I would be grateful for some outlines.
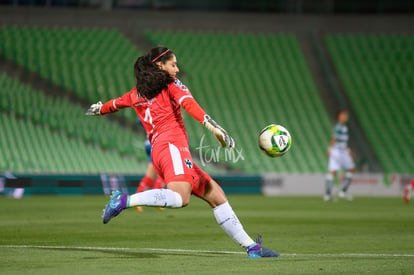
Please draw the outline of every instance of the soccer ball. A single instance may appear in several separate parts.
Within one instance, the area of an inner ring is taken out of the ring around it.
[[[285,154],[291,147],[292,143],[292,139],[290,134],[287,129],[279,125],[272,124],[267,126],[260,132],[259,137],[259,146],[263,152],[267,155],[271,157],[279,157]]]

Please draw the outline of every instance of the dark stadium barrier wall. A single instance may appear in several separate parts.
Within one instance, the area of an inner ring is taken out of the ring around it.
[[[132,0],[107,0],[103,1],[89,0],[62,0],[58,1],[12,0],[1,0],[0,5],[27,6],[62,7],[81,8],[110,10],[118,8],[123,8],[157,10],[203,10],[226,11],[269,12],[292,13],[357,13],[375,13],[380,14],[390,12],[409,12],[414,10],[414,4],[409,0],[383,0],[379,1],[367,0],[356,0],[352,1],[336,0],[289,0],[267,1],[240,0],[236,1],[232,0],[209,0],[199,1],[177,0],[160,0],[154,1]]]
[[[128,190],[129,194],[135,193],[137,186],[143,175],[109,175],[105,174],[99,175],[43,175],[13,174],[14,178],[8,177],[0,176],[4,181],[6,190],[13,188],[25,188],[25,195],[71,195],[94,194],[104,194],[104,190],[108,193],[112,189]],[[237,193],[248,194],[258,194],[262,192],[262,176],[218,176],[213,178],[219,183],[226,193],[231,194]]]

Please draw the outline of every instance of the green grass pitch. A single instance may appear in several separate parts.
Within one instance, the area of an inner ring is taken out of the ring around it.
[[[229,199],[245,228],[253,236],[261,232],[265,246],[277,250],[283,255],[275,259],[248,259],[243,251],[218,226],[208,205],[194,197],[187,208],[161,211],[153,208],[145,208],[142,214],[133,209],[127,210],[106,225],[101,222],[102,209],[108,199],[103,196],[32,196],[17,200],[1,198],[0,241],[0,274],[212,274],[414,274],[414,205],[407,205],[399,198],[357,198],[352,202],[340,201],[329,203],[323,202],[321,197],[272,197],[231,195]]]

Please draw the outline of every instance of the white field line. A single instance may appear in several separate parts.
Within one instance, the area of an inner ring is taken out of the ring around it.
[[[175,253],[209,254],[246,254],[245,252],[231,251],[200,250],[184,249],[155,248],[133,248],[111,247],[102,247],[80,246],[55,246],[33,245],[0,245],[0,249],[4,248],[15,249],[44,249],[67,250],[74,250],[97,251],[111,251],[115,252],[118,251],[141,252],[150,252]],[[414,257],[414,254],[408,254],[400,253],[396,254],[390,253],[285,253],[281,253],[281,257],[309,257],[313,258],[330,257],[342,257],[369,258],[376,258],[399,257]]]

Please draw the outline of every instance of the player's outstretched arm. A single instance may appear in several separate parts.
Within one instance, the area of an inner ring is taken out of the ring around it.
[[[226,130],[225,130],[208,115],[205,112],[191,96],[182,100],[181,105],[193,118],[197,120],[204,125],[207,129],[213,133],[219,142],[222,147],[226,147],[227,146],[231,148],[235,148],[235,143],[233,138],[228,134]]]
[[[121,109],[132,106],[131,105],[130,95],[131,91],[122,96],[115,99],[112,99],[104,103],[100,101],[96,103],[91,105],[85,114],[87,115],[96,116],[103,115],[116,112]]]

